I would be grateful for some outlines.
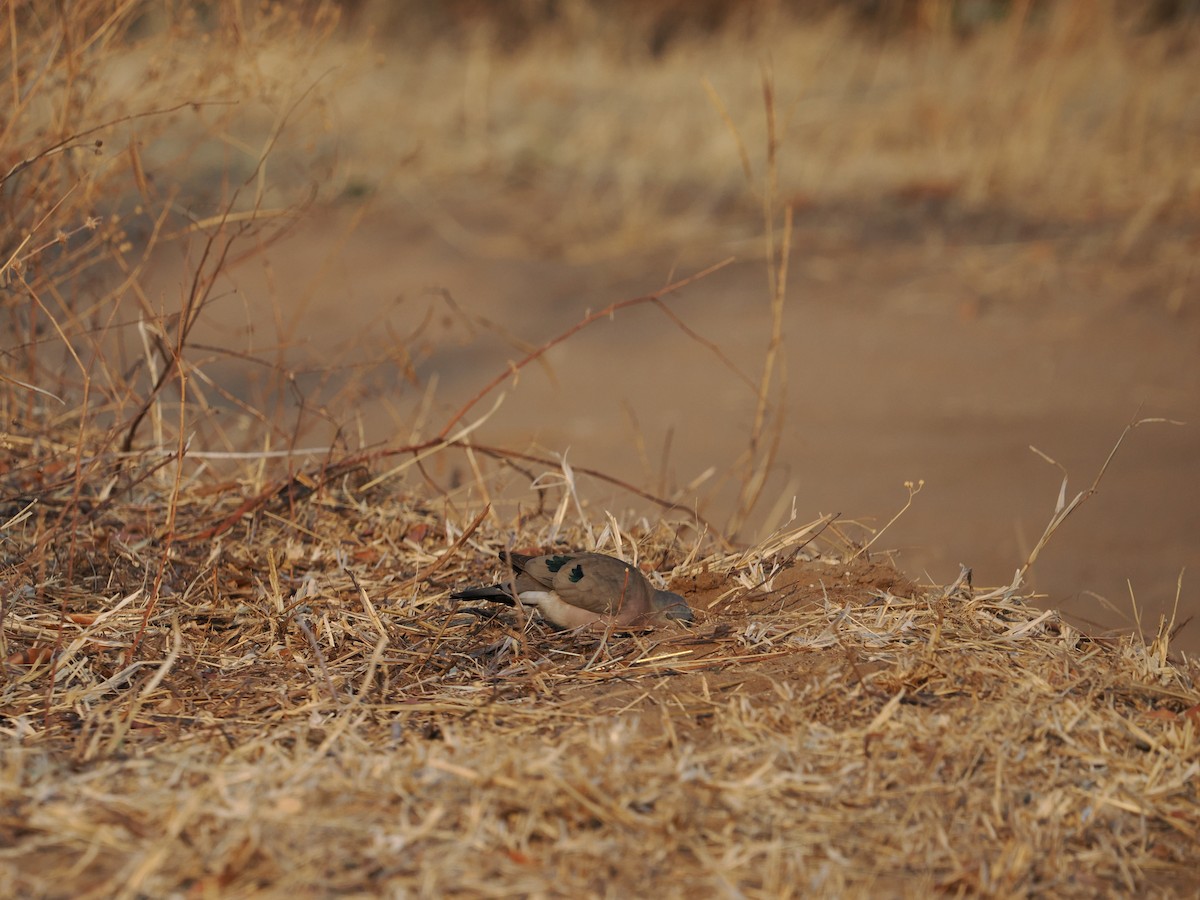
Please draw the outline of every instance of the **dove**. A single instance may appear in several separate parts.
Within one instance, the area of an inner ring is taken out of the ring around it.
[[[513,605],[514,593],[522,604],[536,608],[542,617],[554,626],[569,629],[597,623],[619,626],[644,626],[670,619],[691,623],[695,617],[684,598],[674,593],[655,589],[638,568],[617,558],[595,553],[564,553],[536,556],[502,552],[499,557],[513,569],[513,574],[508,580],[493,585],[463,590],[450,594],[452,599],[485,600]]]

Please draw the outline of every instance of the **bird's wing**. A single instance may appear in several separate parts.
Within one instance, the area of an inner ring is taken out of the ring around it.
[[[528,556],[512,553],[507,553],[500,556],[516,571],[519,586],[523,579],[535,583],[528,588],[535,590],[539,587],[546,590],[556,590],[555,579],[562,569],[588,554],[553,554],[541,556]]]
[[[641,572],[631,565],[613,557],[596,554],[584,554],[566,560],[554,575],[553,588],[562,600],[571,605],[601,615],[614,616],[627,623],[645,614],[650,608],[650,588]]]

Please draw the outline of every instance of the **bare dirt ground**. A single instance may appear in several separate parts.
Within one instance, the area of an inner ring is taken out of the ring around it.
[[[833,511],[878,529],[903,506],[906,481],[925,481],[912,506],[874,545],[917,581],[948,584],[964,564],[973,567],[977,584],[1007,584],[1052,515],[1063,474],[1028,448],[1035,445],[1069,472],[1068,498],[1089,487],[1126,424],[1139,415],[1189,423],[1144,425],[1128,435],[1095,494],[1060,529],[1031,572],[1031,586],[1084,626],[1132,628],[1132,593],[1148,630],[1172,610],[1182,570],[1179,622],[1200,611],[1193,574],[1200,569],[1200,433],[1200,327],[1193,278],[1173,311],[1165,307],[1175,287],[1153,255],[1156,241],[1197,244],[1194,230],[1148,235],[1126,254],[1113,253],[1113,228],[1106,223],[1058,228],[999,218],[964,220],[951,210],[885,198],[873,208],[799,210],[785,321],[786,423],[759,529],[770,529],[795,506],[802,519]],[[243,320],[260,347],[273,342],[265,296],[287,297],[296,325],[277,331],[294,356],[327,373],[411,354],[420,388],[405,383],[394,365],[382,365],[356,411],[366,441],[394,440],[413,424],[415,403],[433,378],[436,410],[453,411],[510,362],[607,303],[645,293],[731,254],[755,255],[748,245],[690,248],[686,258],[645,255],[587,264],[487,252],[505,234],[505,210],[457,200],[452,213],[407,206],[375,209],[345,238],[353,210],[331,210],[272,250],[269,269],[237,270],[210,340],[239,340]],[[709,352],[653,307],[638,307],[593,326],[548,353],[546,366],[528,368],[475,439],[518,449],[536,448],[666,494],[712,467],[726,469],[745,446],[755,394]],[[669,299],[671,309],[754,379],[769,331],[765,265],[752,259],[737,262]],[[733,509],[732,492],[713,488],[716,476],[679,499],[721,524]],[[591,484],[584,493],[613,512],[637,506],[637,499]],[[446,221],[466,221],[476,230],[474,241],[447,240]],[[1178,647],[1200,649],[1200,628],[1182,630]],[[169,270],[159,272],[161,291],[175,291]]]

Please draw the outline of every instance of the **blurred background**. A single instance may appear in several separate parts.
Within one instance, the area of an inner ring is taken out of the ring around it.
[[[1053,516],[1065,474],[1067,500],[1090,487],[1129,422],[1155,418],[1128,433],[1093,495],[1059,529],[1028,575],[1044,602],[1098,627],[1131,627],[1135,602],[1149,633],[1180,597],[1179,622],[1200,610],[1200,91],[1200,4],[1189,2],[653,0],[538,0],[276,4],[82,1],[68,10],[18,2],[9,9],[9,114],[3,123],[6,366],[121,434],[156,384],[172,341],[189,367],[187,429],[195,447],[218,451],[382,447],[428,440],[461,411],[473,441],[598,470],[676,504],[673,519],[699,513],[734,539],[751,542],[790,522],[838,512],[848,532],[922,583],[949,584],[967,564],[979,586],[1009,583]],[[547,466],[498,466],[485,489],[466,455],[438,454],[421,477],[456,504],[504,494],[532,506],[529,482]],[[655,303],[632,304],[568,337],[467,410],[488,381],[603,306],[643,295],[730,258],[733,262]],[[580,476],[592,512],[663,514],[641,496]],[[154,409],[137,443],[169,442],[178,422]],[[1192,623],[1177,646],[1200,649],[1200,626]],[[4,406],[12,429],[22,403]]]

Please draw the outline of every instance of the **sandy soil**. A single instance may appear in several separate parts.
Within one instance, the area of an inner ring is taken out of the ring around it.
[[[1200,331],[1195,278],[1183,283],[1155,257],[1155,246],[1195,242],[1187,233],[1147,234],[1128,253],[1114,253],[1114,230],[1104,223],[1045,228],[999,218],[967,220],[938,207],[882,202],[876,209],[800,209],[785,318],[786,416],[778,457],[756,525],[769,530],[794,505],[802,519],[831,511],[878,528],[902,508],[907,480],[926,483],[911,507],[875,545],[918,581],[952,582],[961,563],[974,568],[976,584],[1007,584],[1052,515],[1063,474],[1028,449],[1033,444],[1069,472],[1068,498],[1091,483],[1126,424],[1138,416],[1200,421]],[[269,265],[238,270],[199,339],[248,346],[264,357],[279,343],[310,397],[350,375],[360,380],[360,396],[329,415],[369,441],[406,438],[425,388],[435,382],[433,422],[439,423],[512,360],[609,302],[653,291],[671,278],[735,254],[741,260],[669,300],[672,309],[756,382],[769,332],[766,271],[751,245],[690,248],[685,258],[633,257],[586,265],[488,252],[505,227],[504,209],[457,201],[451,213],[396,206],[377,208],[355,225],[352,209],[329,210],[270,252]],[[643,305],[596,324],[546,355],[547,366],[528,368],[475,439],[520,449],[539,448],[663,493],[711,468],[725,472],[745,446],[754,407],[754,393],[712,354],[651,307]],[[1171,609],[1184,568],[1179,620],[1200,612],[1193,573],[1200,569],[1200,437],[1194,425],[1147,424],[1128,435],[1095,495],[1064,524],[1031,572],[1031,585],[1078,621],[1130,627],[1132,592],[1148,631]],[[682,500],[722,523],[734,505],[730,486],[712,491],[716,477]],[[594,483],[585,490],[598,507],[621,510],[637,504]],[[157,273],[158,290],[174,293],[180,277],[168,264]],[[1177,646],[1200,649],[1200,628],[1189,626]],[[419,384],[404,381],[401,365],[411,363]]]

